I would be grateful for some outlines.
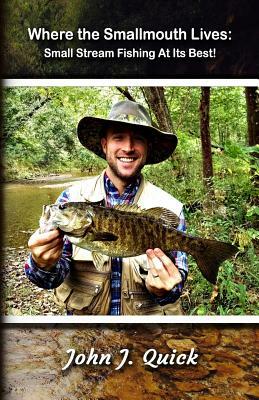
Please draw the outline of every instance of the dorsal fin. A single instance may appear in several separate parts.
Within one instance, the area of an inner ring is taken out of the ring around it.
[[[132,205],[126,204],[123,204],[119,205],[115,205],[113,208],[117,210],[126,212],[141,213],[146,210],[142,210],[137,204],[130,204]]]
[[[178,216],[170,210],[167,209],[162,207],[155,207],[146,210],[142,210],[145,214],[157,219],[161,220],[164,223],[169,226],[172,226],[176,228],[178,227],[180,220]]]
[[[153,218],[157,219],[161,221],[168,226],[172,226],[176,228],[178,227],[180,221],[178,216],[176,214],[169,210],[165,208],[160,207],[156,207],[148,209],[142,209],[136,204],[129,205],[125,204],[121,205],[115,205],[114,208],[115,209],[120,211],[136,213],[149,216]]]

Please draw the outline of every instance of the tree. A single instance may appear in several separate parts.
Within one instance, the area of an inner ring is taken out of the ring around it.
[[[247,115],[248,137],[248,142],[249,146],[254,146],[259,143],[259,99],[258,88],[254,87],[246,87],[245,90],[247,109]]]
[[[210,113],[209,115],[210,107],[210,87],[201,87],[200,114],[200,129],[202,150],[203,164],[203,175],[205,187],[208,189],[210,188],[212,183],[211,178],[213,177],[212,154],[211,149],[210,126]]]
[[[246,87],[245,90],[247,109],[247,120],[248,142],[249,146],[255,146],[259,144],[259,97],[258,88],[254,87]],[[251,153],[253,158],[251,162],[251,179],[257,190],[259,186],[259,182],[258,175],[256,169],[256,165],[255,160],[259,158],[258,152]],[[258,197],[253,198],[253,203],[258,206],[259,202]]]
[[[156,118],[159,128],[160,129],[167,132],[173,132],[173,125],[172,120],[167,103],[165,96],[164,89],[163,87],[142,87],[142,89],[150,110],[153,112]]]

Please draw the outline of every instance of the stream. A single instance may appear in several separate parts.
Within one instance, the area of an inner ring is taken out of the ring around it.
[[[4,400],[79,400],[191,400],[250,400],[259,398],[258,373],[256,346],[258,350],[258,330],[253,326],[209,326],[185,324],[171,324],[157,325],[133,324],[129,326],[120,324],[115,325],[71,325],[65,326],[45,324],[37,327],[31,325],[23,326],[19,325],[4,327],[4,380],[3,384]],[[153,348],[159,354],[172,354],[175,348],[178,353],[188,354],[192,347],[199,355],[197,365],[160,365],[156,368],[145,364],[144,354]],[[91,348],[98,354],[112,354],[112,365],[96,365],[90,364],[74,365],[62,372],[68,360],[67,349],[75,349],[79,353],[89,354]],[[115,370],[122,357],[120,353],[121,349],[128,349],[132,363],[126,363],[120,370]]]
[[[27,243],[30,236],[38,227],[40,216],[42,212],[42,206],[48,204],[54,203],[61,192],[67,187],[76,181],[84,178],[77,176],[66,176],[49,177],[40,181],[32,181],[29,183],[6,183],[4,186],[4,204],[5,228],[4,243],[5,247],[20,248],[27,247]]]

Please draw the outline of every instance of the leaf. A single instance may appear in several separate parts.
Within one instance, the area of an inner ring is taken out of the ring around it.
[[[253,206],[249,208],[246,214],[247,217],[251,217],[255,215],[258,215],[259,217],[259,207],[257,206]]]

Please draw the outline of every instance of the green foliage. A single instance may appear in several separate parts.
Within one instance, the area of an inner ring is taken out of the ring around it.
[[[228,88],[218,88],[216,87],[211,89],[210,120],[210,126],[212,142],[224,146],[228,139],[242,145],[246,144],[246,114],[244,89],[240,87]],[[175,132],[182,131],[194,136],[199,137],[199,117],[200,91],[200,87],[168,87],[165,91],[168,104],[173,117]]]
[[[106,111],[110,106],[110,96],[102,97],[105,92],[109,93],[112,89],[64,88],[23,88],[5,89],[4,94],[4,129],[6,168],[6,179],[28,177],[33,174],[43,173],[64,171],[76,168],[95,170],[95,164],[101,164],[98,158],[94,156],[80,145],[76,133],[76,127],[79,119],[86,115],[106,116]]]
[[[211,93],[210,116],[211,121],[210,126],[213,141],[225,147],[225,144],[230,140],[242,145],[246,144],[246,135],[243,134],[246,132],[246,112],[244,88],[239,87],[229,88],[225,88],[212,88]]]

